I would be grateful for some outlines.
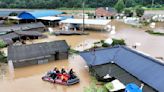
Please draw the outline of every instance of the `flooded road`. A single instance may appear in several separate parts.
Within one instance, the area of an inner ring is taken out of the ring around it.
[[[9,74],[8,66],[6,65],[1,65],[0,68],[0,92],[78,92],[83,92],[84,88],[85,87],[86,87],[91,83],[91,79],[88,70],[84,61],[79,55],[70,55],[68,60],[55,61],[47,64],[30,66],[29,67],[19,68],[15,69],[12,74],[10,72]],[[49,35],[48,38],[44,39],[35,40],[30,43],[32,43],[45,42],[57,40],[66,40],[69,45],[72,48],[76,48],[80,47],[81,49],[87,47],[89,44],[94,42],[112,37],[117,38],[122,38],[126,40],[127,45],[131,47],[133,45],[136,43],[141,43],[141,46],[137,47],[137,49],[149,54],[154,57],[160,57],[158,56],[164,57],[163,50],[164,52],[164,36],[157,36],[151,35],[145,32],[144,33],[145,29],[135,28],[133,27],[120,22],[112,21],[112,23],[109,23],[116,26],[116,34],[114,35],[109,34],[111,33],[105,32],[93,32],[95,31],[90,32],[89,31],[90,35],[75,36],[57,36]],[[76,85],[70,86],[69,87],[56,84],[52,84],[47,82],[42,81],[41,78],[44,74],[46,72],[52,69],[56,66],[60,68],[64,67],[67,69],[73,68],[77,74],[80,79],[80,83]],[[163,28],[164,23],[157,24],[157,28],[158,26]]]

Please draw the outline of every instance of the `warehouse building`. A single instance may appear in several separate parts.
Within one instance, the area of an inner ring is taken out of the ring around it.
[[[13,62],[13,66],[16,67],[20,67],[32,65],[41,64],[47,63],[53,61],[67,59],[68,57],[68,51],[69,47],[66,42],[65,40],[57,40],[59,41],[47,42],[34,44],[26,45],[9,46],[8,49],[8,58],[7,56],[8,61],[12,61]]]
[[[164,82],[164,78],[163,80],[164,74],[164,64],[160,62],[164,62],[162,61],[160,61],[153,58],[142,53],[124,46],[117,46],[115,47],[102,49],[98,49],[95,51],[83,52],[80,54],[84,59],[89,67],[89,69],[92,75],[96,77],[102,77],[106,75],[107,74],[118,79],[123,83],[126,85],[127,84],[132,83],[136,83],[139,87],[143,82],[145,85],[143,89],[143,92],[163,92],[164,90],[164,86],[163,88]]]

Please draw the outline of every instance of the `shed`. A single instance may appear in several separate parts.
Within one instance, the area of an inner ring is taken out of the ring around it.
[[[44,38],[48,36],[46,36],[41,33],[37,31],[13,31],[15,32],[11,32],[6,34],[0,35],[0,39],[4,41],[6,45],[10,45],[18,40],[20,41],[21,40],[25,40],[29,38],[32,39]]]
[[[34,20],[35,20],[42,17],[52,16],[56,16],[57,15],[62,14],[62,12],[53,10],[35,10],[37,11],[33,11],[27,12],[28,11],[23,12],[18,15],[19,18],[29,20],[27,19]]]
[[[7,32],[18,31],[22,30],[23,31],[41,31],[39,32],[45,31],[46,28],[44,24],[40,22],[35,22],[37,23],[30,23],[20,24],[9,26],[4,27],[0,27],[0,32]]]
[[[130,82],[135,82],[139,84],[143,82],[147,85],[143,88],[143,92],[157,92],[155,91],[163,92],[164,90],[163,86],[164,84],[164,64],[157,60],[140,52],[137,51],[124,46],[115,46],[117,47],[102,49],[97,50],[94,52],[85,52],[81,53],[81,55],[84,59],[90,68],[91,69],[98,75],[100,76],[104,76],[106,74],[110,74],[117,78],[124,83],[127,84]]]
[[[19,67],[31,65],[41,64],[46,63],[50,61],[52,61],[66,59],[68,58],[68,52],[69,46],[67,44],[65,40],[57,40],[59,41],[47,42],[34,44],[26,45],[9,46],[8,49],[8,58],[7,56],[8,61],[12,61],[14,66],[15,67]]]

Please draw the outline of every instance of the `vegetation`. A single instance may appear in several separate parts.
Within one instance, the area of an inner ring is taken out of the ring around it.
[[[84,90],[84,92],[108,92],[108,91],[105,87],[104,85],[103,87],[103,83],[101,86],[96,85],[98,82],[95,77],[90,78],[92,79],[91,84],[89,87],[85,87]]]
[[[6,45],[3,40],[0,40],[0,48],[4,48]]]
[[[127,9],[124,9],[124,13],[126,17],[132,17],[133,15],[133,10],[129,8],[125,8]]]
[[[155,32],[152,30],[147,30],[146,32],[150,34],[155,35],[164,36],[164,33],[156,32]]]
[[[113,39],[115,38],[111,39],[114,41],[112,42],[114,43],[110,44],[104,42],[106,41],[102,40],[98,42],[95,42],[94,44],[94,48],[103,47],[109,47],[117,45],[126,45],[125,41],[122,39]]]
[[[115,7],[118,13],[121,13],[122,11],[125,7],[124,1],[122,0],[118,0],[118,1],[114,7]]]
[[[144,9],[140,6],[137,6],[135,10],[136,14],[138,17],[142,17],[144,13]]]
[[[0,51],[0,62],[3,63],[7,63],[7,59],[5,55],[4,56],[4,52]]]
[[[80,52],[78,51],[73,49],[69,49],[69,53],[72,54],[76,54]]]
[[[42,8],[43,9],[54,9],[66,7],[67,8],[76,8],[74,9],[81,8],[82,6],[82,1],[84,0],[0,0],[0,8],[23,8],[38,9]],[[88,8],[106,7],[114,7],[117,2],[119,1],[124,2],[124,3],[126,7],[133,7],[139,5],[146,6],[144,7],[151,8],[157,8],[155,9],[159,8],[164,7],[164,1],[162,0],[155,0],[153,6],[152,5],[152,0],[85,0],[85,7]]]
[[[119,45],[126,45],[125,40],[123,39],[112,39],[113,41],[112,46]]]

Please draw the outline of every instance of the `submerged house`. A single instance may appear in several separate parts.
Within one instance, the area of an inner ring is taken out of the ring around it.
[[[96,17],[100,17],[98,18],[102,17],[101,18],[103,17],[107,19],[108,19],[115,16],[117,13],[116,9],[115,8],[107,7],[100,7],[96,9],[95,13]]]
[[[47,37],[40,32],[42,32],[46,31],[46,28],[44,24],[40,22],[36,23],[32,23],[24,24],[13,25],[13,26],[0,27],[0,40],[3,40],[4,41],[6,45],[10,45],[15,42],[17,41],[29,39],[34,39],[43,38]]]
[[[60,41],[47,42],[34,44],[26,45],[9,46],[8,49],[8,56],[7,58],[8,62],[13,62],[13,66],[16,67],[20,67],[32,65],[41,64],[47,63],[52,61],[59,60],[67,59],[68,57],[68,51],[69,47],[65,40],[58,40]]]
[[[127,84],[131,83],[135,83],[139,86],[142,84],[140,83],[144,83],[145,85],[143,88],[143,92],[164,92],[164,86],[163,88],[164,82],[164,64],[157,60],[140,52],[134,50],[124,46],[117,46],[115,47],[102,49],[98,49],[95,51],[83,52],[79,54],[84,58],[84,59],[89,67],[89,69],[92,75],[96,77],[102,77],[106,75],[107,74],[118,79],[123,83],[126,85]]]
[[[7,34],[1,35],[0,36],[0,40],[2,40],[5,44],[6,45],[12,45],[14,42],[24,40],[38,39],[41,38],[45,38],[48,36],[41,34],[43,33],[41,33],[37,31],[15,31]]]
[[[40,22],[35,22],[37,23],[31,23],[19,24],[10,26],[0,27],[0,33],[6,33],[16,31],[40,31],[41,32],[46,31],[46,28],[44,24]]]

